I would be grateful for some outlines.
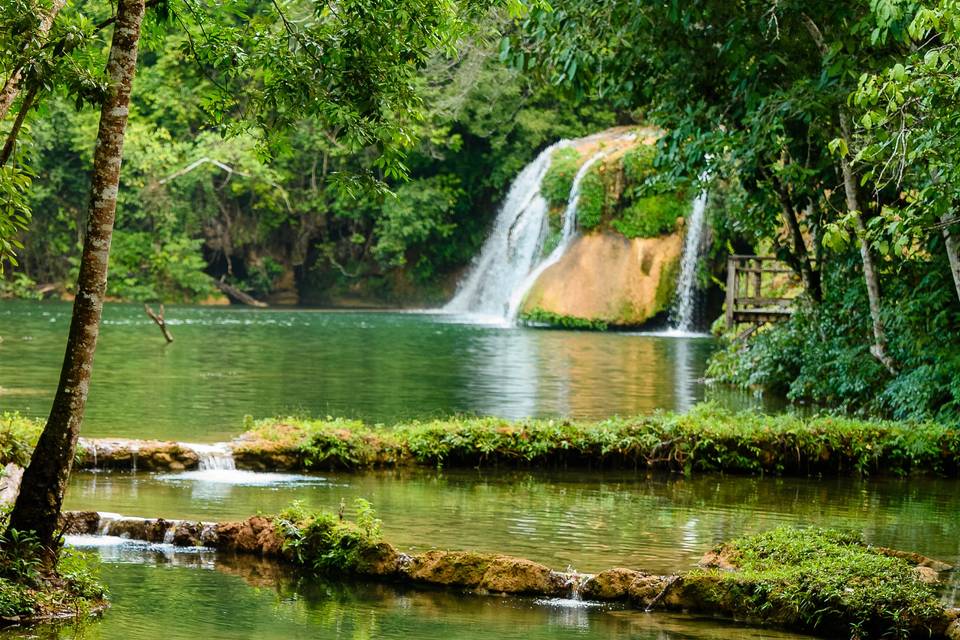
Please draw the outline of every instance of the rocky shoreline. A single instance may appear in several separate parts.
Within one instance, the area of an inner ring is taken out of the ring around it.
[[[379,541],[362,547],[355,565],[339,573],[343,576],[445,589],[481,595],[501,594],[614,602],[636,609],[708,614],[755,624],[813,631],[786,612],[773,612],[765,617],[757,615],[744,596],[749,580],[729,580],[741,572],[732,546],[723,544],[705,555],[697,569],[673,575],[658,575],[627,568],[613,568],[594,575],[559,571],[527,559],[499,554],[436,550],[413,554],[402,553],[386,542]],[[294,565],[309,566],[305,559],[292,551],[275,517],[254,516],[242,521],[211,523],[176,520],[125,517],[115,514],[92,512],[66,512],[63,517],[63,533],[70,535],[110,535],[153,543],[165,543],[180,547],[202,547],[222,552],[246,554]],[[940,607],[902,622],[910,637],[960,639],[960,609]],[[891,558],[908,563],[918,584],[936,584],[943,572],[953,569],[948,565],[913,553],[866,547],[878,556]],[[841,615],[834,624],[846,624]]]

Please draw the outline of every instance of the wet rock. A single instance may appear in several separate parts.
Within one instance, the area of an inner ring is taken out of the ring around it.
[[[372,548],[364,551],[361,555],[357,568],[359,574],[386,577],[395,576],[401,572],[401,563],[402,557],[393,546],[385,542],[381,542]]]
[[[629,586],[637,579],[641,572],[623,568],[615,568],[600,573],[586,580],[580,589],[580,593],[583,598],[589,600],[602,600],[607,601],[627,599]]]
[[[115,439],[81,439],[78,449],[77,468],[121,469],[126,470],[137,469],[149,471],[181,471],[198,467],[200,458],[198,453],[180,443],[149,440]]]
[[[631,601],[639,603],[644,606],[648,605],[663,589],[670,576],[651,575],[645,572],[623,568],[615,568],[600,573],[587,580],[580,589],[580,593],[583,598],[589,600],[618,601]]]
[[[259,471],[291,471],[302,470],[303,466],[298,452],[285,443],[258,440],[254,441],[242,441],[234,442],[231,446],[236,467],[240,469]]]
[[[189,546],[200,546],[200,536],[202,527],[202,523],[179,522],[175,528],[172,542],[176,546],[188,547]]]
[[[953,568],[950,564],[915,553],[882,547],[872,547],[877,552],[885,556],[900,558],[915,566],[928,568],[938,573],[950,570]]]
[[[947,627],[944,635],[949,640],[960,640],[960,609],[956,608],[948,609],[946,616],[947,622]]]
[[[254,516],[244,521],[219,523],[215,526],[216,548],[223,550],[257,554],[274,557],[282,557],[282,539],[276,532],[271,519],[261,516]],[[209,535],[208,540],[213,538]]]
[[[706,552],[697,565],[702,568],[714,568],[726,571],[733,571],[737,570],[735,558],[735,551],[730,545],[724,545]]]
[[[24,469],[16,464],[11,462],[4,467],[0,479],[0,505],[13,504],[18,496],[23,475]]]
[[[93,511],[68,511],[61,514],[60,526],[63,533],[69,535],[92,535],[97,533],[99,529],[101,519],[101,515],[97,512]]]
[[[544,565],[525,559],[507,556],[497,556],[489,564],[478,587],[487,591],[501,593],[555,596],[566,592],[565,585],[566,581],[565,577],[552,571]]]
[[[407,571],[409,576],[413,580],[432,584],[456,586],[475,588],[480,585],[494,557],[493,555],[470,552],[451,552],[436,550],[413,556]]]

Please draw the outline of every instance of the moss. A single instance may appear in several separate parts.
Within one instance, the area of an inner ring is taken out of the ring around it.
[[[257,423],[252,432],[253,444],[276,431],[281,440],[271,442],[271,453],[279,446],[304,461],[304,469],[381,467],[413,464],[467,466],[489,465],[536,466],[588,465],[592,467],[655,468],[687,472],[719,472],[791,475],[832,474],[935,474],[953,476],[960,474],[960,431],[934,423],[870,421],[828,416],[767,415],[753,412],[734,412],[704,403],[685,414],[663,412],[630,418],[614,418],[598,422],[535,420],[510,421],[494,418],[461,418],[400,424],[390,428],[353,422],[345,429],[345,421],[274,419]],[[314,457],[315,450],[322,449],[326,457]]]
[[[586,172],[580,183],[580,190],[576,219],[579,227],[588,231],[598,227],[603,219],[607,201],[607,189],[601,172],[603,165],[598,162]]]
[[[638,199],[625,208],[611,223],[611,227],[622,235],[628,238],[648,238],[675,232],[677,219],[686,215],[690,207],[690,201],[681,193],[670,193],[646,196]]]
[[[567,329],[574,329],[603,331],[608,328],[608,323],[602,320],[585,318],[554,313],[538,307],[522,313],[520,319],[524,323],[545,325]]]
[[[318,573],[332,573],[357,572],[364,560],[377,555],[382,544],[381,525],[368,502],[358,498],[354,503],[356,522],[343,519],[343,505],[338,515],[325,511],[307,512],[300,503],[295,503],[274,519],[276,532],[281,538],[283,551],[299,564]]]
[[[676,286],[679,275],[680,263],[680,258],[669,261],[665,261],[662,265],[658,282],[654,305],[654,314],[667,310],[672,303],[675,296]]]
[[[865,544],[858,534],[831,530],[782,527],[772,531],[735,540],[716,549],[715,554],[727,559],[735,570],[700,569],[683,576],[681,601],[695,608],[725,613],[812,631],[844,629],[850,637],[906,637],[921,631],[941,634],[945,613],[934,586],[922,580],[912,565],[900,557],[893,557]]]
[[[565,147],[555,150],[552,156],[550,165],[541,182],[540,192],[551,207],[564,207],[567,203],[572,186],[573,180],[581,162],[580,154],[573,147]]]
[[[43,427],[43,422],[39,420],[25,417],[16,412],[2,412],[0,416],[0,465],[5,465],[11,462],[20,466],[26,466],[29,460]]]

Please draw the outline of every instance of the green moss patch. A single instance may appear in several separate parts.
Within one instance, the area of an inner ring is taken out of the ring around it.
[[[934,585],[922,579],[915,567],[902,558],[891,556],[864,543],[858,534],[831,530],[782,527],[772,531],[738,539],[716,548],[714,554],[727,567],[695,570],[683,576],[677,603],[693,608],[719,612],[805,630],[835,633],[842,630],[847,637],[902,637],[938,635],[944,633],[946,616]]]
[[[541,194],[551,207],[565,207],[568,200],[574,178],[581,163],[580,153],[573,147],[564,147],[553,152],[550,165],[542,180],[540,190]]]
[[[496,418],[461,418],[400,424],[390,427],[339,420],[272,419],[258,422],[240,441],[248,457],[255,456],[260,442],[269,456],[280,448],[299,460],[303,469],[392,467],[405,465],[542,467],[581,466],[616,468],[652,468],[685,472],[718,472],[790,475],[842,474],[931,474],[955,476],[960,472],[960,431],[934,423],[869,421],[829,416],[804,417],[786,414],[772,416],[753,412],[733,412],[705,403],[684,414],[664,412],[630,418],[614,418],[598,422],[531,420],[509,421]]]
[[[681,194],[659,194],[643,197],[633,202],[621,212],[618,218],[614,219],[611,223],[612,228],[628,238],[648,238],[676,232],[677,219],[686,215],[690,207],[690,201]]]
[[[604,331],[608,329],[608,323],[602,320],[585,318],[559,314],[537,307],[529,311],[523,312],[520,317],[521,321],[529,324],[546,325],[557,328],[585,330]]]

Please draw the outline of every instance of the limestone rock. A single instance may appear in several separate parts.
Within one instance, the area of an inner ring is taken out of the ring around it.
[[[481,584],[488,568],[494,559],[493,555],[469,552],[430,551],[423,554],[419,554],[413,557],[408,570],[408,574],[412,580],[434,584],[458,586],[475,588]]]
[[[544,565],[525,559],[508,556],[496,556],[488,566],[478,587],[491,592],[515,594],[526,594],[551,596],[559,595],[565,591],[565,580],[561,575],[554,572]]]

